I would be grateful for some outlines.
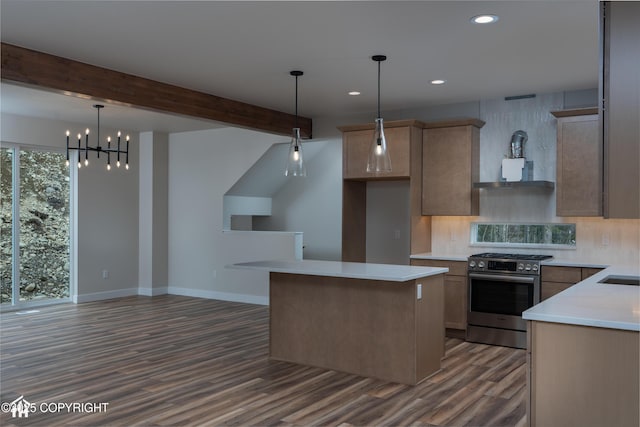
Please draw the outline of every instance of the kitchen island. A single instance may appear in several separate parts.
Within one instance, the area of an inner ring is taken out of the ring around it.
[[[296,261],[265,261],[234,264],[232,268],[267,270],[270,274],[269,298],[270,310],[270,358],[274,359],[330,369],[412,385],[416,384],[440,369],[440,361],[444,354],[444,299],[443,276],[447,269],[398,265],[306,260]]]
[[[600,283],[608,277],[638,277],[638,266],[628,267],[610,267],[529,309],[523,313],[523,318],[528,320],[528,421],[530,426],[570,425],[589,426],[613,425],[618,426],[638,426],[640,422],[639,366],[640,362],[640,286]]]

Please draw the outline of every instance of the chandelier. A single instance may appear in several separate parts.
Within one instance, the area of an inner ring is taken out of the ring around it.
[[[98,115],[96,146],[89,146],[89,128],[85,130],[84,146],[82,146],[82,136],[79,132],[77,146],[70,146],[70,131],[66,130],[66,164],[68,167],[70,163],[69,150],[78,150],[78,168],[82,168],[82,154],[84,151],[84,165],[89,166],[89,151],[97,152],[97,158],[100,158],[100,153],[105,153],[107,157],[107,164],[106,169],[111,171],[111,156],[113,153],[116,157],[116,165],[119,169],[121,165],[121,155],[124,156],[125,164],[125,169],[129,170],[129,144],[130,138],[127,134],[125,139],[126,145],[126,149],[122,150],[121,135],[121,131],[117,132],[117,141],[114,141],[115,148],[112,148],[111,135],[106,138],[106,147],[100,145],[100,111],[105,105],[96,104],[92,106],[97,109],[97,117]]]

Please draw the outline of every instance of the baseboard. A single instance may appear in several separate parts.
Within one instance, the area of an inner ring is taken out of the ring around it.
[[[132,288],[78,295],[72,298],[73,303],[81,303],[139,295],[148,296],[154,296],[167,294],[219,300],[261,305],[269,305],[269,300],[268,296],[263,296],[202,290],[169,286],[170,287],[152,288]]]
[[[202,298],[245,303],[261,305],[269,305],[269,300],[268,296],[262,296],[243,294],[214,291],[209,291],[203,290],[169,286],[168,289],[168,294]]]
[[[122,289],[102,292],[92,293],[86,294],[76,295],[71,299],[75,303],[82,303],[103,300],[125,297],[131,296],[138,295],[138,288],[131,288],[127,289]]]
[[[145,287],[139,287],[138,289],[138,293],[139,295],[148,296],[153,296],[164,295],[169,293],[168,289],[170,289],[166,286],[164,287],[155,287],[151,288]]]

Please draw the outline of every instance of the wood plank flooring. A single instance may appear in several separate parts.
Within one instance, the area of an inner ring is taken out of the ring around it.
[[[69,304],[39,308],[39,312],[30,314],[4,313],[0,316],[0,402],[11,402],[20,396],[36,406],[37,411],[26,418],[13,418],[10,413],[0,413],[0,426],[40,425],[53,426],[311,426],[525,426],[525,350],[468,343],[448,338],[441,371],[414,387],[327,370],[268,360],[268,308],[263,306],[175,296],[144,297],[140,296],[77,305]],[[75,403],[109,403],[105,412],[67,412],[41,413],[41,403]]]

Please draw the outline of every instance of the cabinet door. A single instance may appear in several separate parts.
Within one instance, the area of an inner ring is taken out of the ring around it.
[[[422,211],[423,215],[479,215],[479,190],[473,188],[473,182],[479,179],[479,129],[470,125],[466,126],[446,127],[425,129],[423,135],[423,184]]]
[[[558,119],[557,126],[557,172],[556,211],[558,216],[602,216],[602,147],[598,133],[599,123],[597,114],[571,117],[563,117]]]
[[[445,295],[445,327],[453,329],[466,330],[467,324],[467,293],[468,285],[466,276],[461,276],[445,275],[444,283]]]
[[[638,75],[640,68],[640,15],[640,1],[609,1],[600,3],[606,8],[604,19],[602,36],[603,52],[603,96],[605,104],[602,110],[603,124],[605,180],[604,189],[604,216],[608,218],[640,218],[640,81]]]
[[[467,297],[468,293],[467,266],[466,262],[460,261],[452,261],[430,260],[412,259],[410,265],[433,267],[440,267],[449,268],[449,273],[445,274],[444,282],[445,286],[445,327],[451,329],[466,330],[467,322]]]
[[[368,173],[366,169],[367,165],[368,157],[373,138],[373,129],[350,131],[343,133],[343,179],[370,179],[376,177],[383,177],[406,178],[410,178],[410,165],[409,161],[410,149],[410,139],[411,133],[409,127],[394,127],[385,129],[385,136],[391,161],[392,172],[388,173],[378,174]]]

